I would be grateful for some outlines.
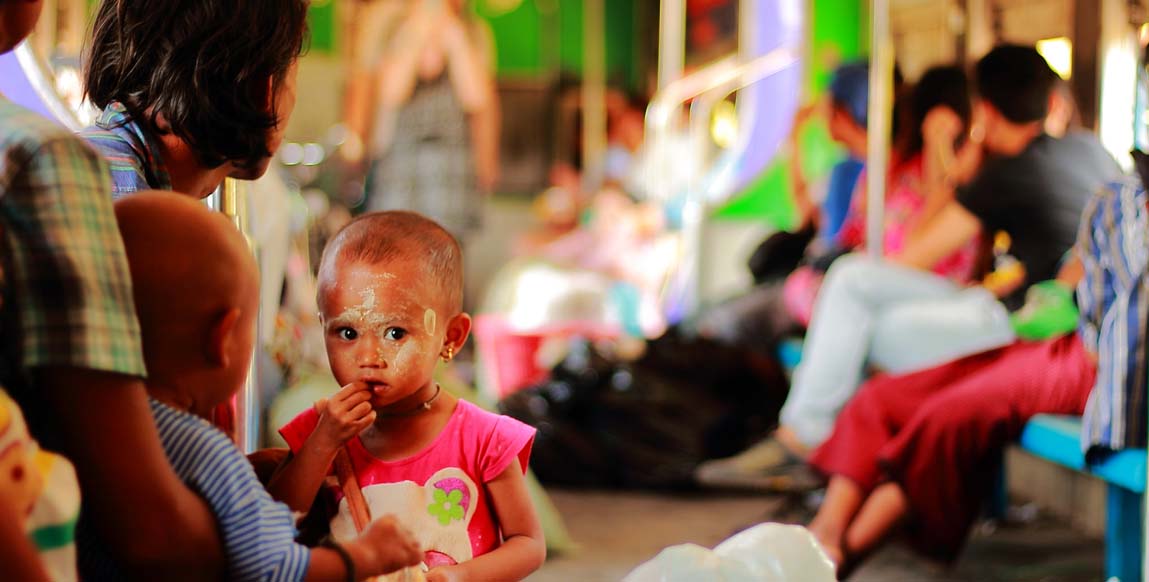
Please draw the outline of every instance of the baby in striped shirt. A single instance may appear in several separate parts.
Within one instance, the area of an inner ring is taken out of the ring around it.
[[[161,442],[176,473],[205,499],[215,515],[224,546],[229,580],[357,580],[384,574],[421,562],[422,552],[412,536],[390,516],[372,522],[363,535],[340,546],[311,549],[295,542],[295,521],[289,508],[269,497],[244,455],[223,433],[204,420],[212,409],[236,393],[245,379],[253,349],[258,298],[257,267],[241,235],[225,217],[188,198],[174,194],[153,192],[132,195],[117,201],[115,209],[128,256],[148,373],[147,386]]]

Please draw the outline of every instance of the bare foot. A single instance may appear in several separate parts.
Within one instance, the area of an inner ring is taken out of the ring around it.
[[[773,436],[779,442],[792,454],[797,457],[803,459],[808,459],[812,452],[809,447],[803,444],[796,434],[792,430],[785,426],[779,426],[775,431]]]
[[[843,534],[830,532],[820,527],[815,524],[811,524],[808,529],[814,536],[820,546],[834,566],[836,571],[840,570],[843,564],[845,558],[843,538]]]

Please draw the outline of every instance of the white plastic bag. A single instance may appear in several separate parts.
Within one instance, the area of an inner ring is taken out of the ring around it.
[[[626,577],[622,582],[695,582],[701,580],[715,582],[835,582],[834,566],[808,530],[801,526],[767,523],[743,531],[721,543],[712,550],[693,544],[684,544],[666,548],[651,560],[639,566]]]

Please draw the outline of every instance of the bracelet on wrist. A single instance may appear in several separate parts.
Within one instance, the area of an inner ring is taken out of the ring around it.
[[[336,552],[344,563],[346,572],[345,580],[348,582],[356,582],[358,578],[356,567],[353,558],[348,550],[343,546],[329,537],[323,541],[323,546]]]

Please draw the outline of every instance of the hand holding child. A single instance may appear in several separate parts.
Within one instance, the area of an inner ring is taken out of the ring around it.
[[[374,576],[386,574],[421,563],[423,559],[422,549],[412,533],[398,522],[394,516],[386,515],[372,522],[360,537],[346,545],[346,549],[352,556],[360,575]]]
[[[364,384],[353,382],[343,387],[329,399],[322,399],[314,405],[319,415],[318,425],[312,437],[314,444],[326,450],[333,451],[358,434],[374,422],[376,415],[370,404],[371,392]]]
[[[439,566],[427,572],[426,577],[427,582],[461,582],[465,579],[462,572],[458,568],[450,566]]]

